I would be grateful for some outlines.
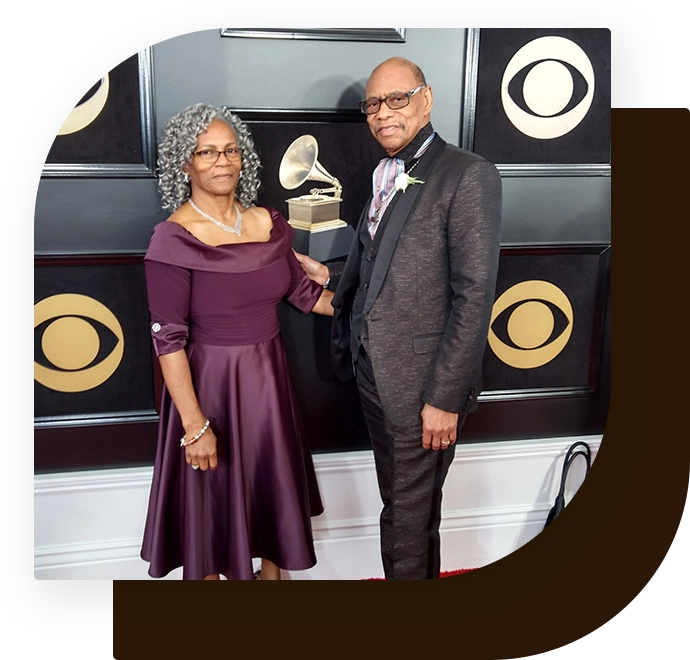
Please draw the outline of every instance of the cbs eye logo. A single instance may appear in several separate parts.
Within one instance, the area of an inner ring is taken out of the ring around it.
[[[572,41],[563,37],[551,36],[533,40],[516,52],[506,67],[501,84],[501,98],[506,115],[515,127],[528,136],[539,139],[551,139],[560,137],[571,131],[584,119],[592,104],[595,86],[594,71],[590,60],[584,51]]]
[[[36,381],[48,388],[62,392],[81,392],[95,388],[107,380],[118,368],[124,353],[124,336],[121,326],[114,314],[100,302],[87,296],[76,294],[60,294],[41,300],[34,307],[35,342],[41,345],[34,362],[34,376]]]
[[[509,366],[520,369],[532,369],[548,363],[561,353],[568,342],[572,333],[573,319],[572,305],[566,295],[557,286],[545,281],[533,280],[519,283],[504,292],[494,303],[489,329],[488,342],[491,349],[500,360]]]
[[[58,132],[58,135],[68,135],[82,130],[96,119],[105,106],[108,97],[109,89],[109,77],[107,73],[99,82],[98,86],[92,95],[78,104],[70,113]]]

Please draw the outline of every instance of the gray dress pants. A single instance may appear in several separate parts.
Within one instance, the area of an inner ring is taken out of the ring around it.
[[[381,555],[386,579],[432,579],[440,577],[440,534],[442,487],[455,452],[455,443],[445,450],[424,449],[422,445],[421,424],[412,429],[396,428],[386,416],[380,402],[370,361],[364,349],[360,349],[356,365],[356,377],[362,408],[373,448],[379,489],[383,504],[380,520]]]

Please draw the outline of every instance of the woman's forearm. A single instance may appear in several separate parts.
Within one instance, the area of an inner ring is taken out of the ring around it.
[[[334,295],[333,291],[327,290],[325,289],[312,309],[311,312],[333,317],[334,311],[331,302]]]
[[[180,415],[181,421],[186,433],[192,436],[199,432],[205,423],[206,418],[199,405],[194,389],[188,360],[185,351],[182,349],[175,352],[159,356],[162,373],[169,393]]]

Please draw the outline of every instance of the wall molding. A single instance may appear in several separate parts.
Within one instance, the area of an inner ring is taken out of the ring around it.
[[[575,437],[458,445],[444,492],[444,513],[441,527],[444,570],[483,566],[517,549],[540,532],[557,491],[563,455],[572,442],[583,440],[589,443],[595,458],[602,436]],[[148,579],[145,562],[138,557],[153,467],[35,475],[34,485],[35,519],[34,576],[39,579]],[[285,574],[286,579],[356,579],[381,576],[378,552],[378,514],[380,507],[372,451],[314,455],[314,463],[327,512],[312,521],[318,562],[312,570]],[[170,573],[168,579],[180,579],[180,570]]]

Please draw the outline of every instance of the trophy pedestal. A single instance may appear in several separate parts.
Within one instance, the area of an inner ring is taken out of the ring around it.
[[[310,229],[303,229],[296,226],[292,221],[288,221],[290,225],[294,227],[295,233],[292,246],[296,251],[307,255],[320,262],[328,261],[346,257],[349,252],[355,233],[354,228],[341,220],[327,222],[323,224],[340,223],[336,226],[319,227],[317,224]]]
[[[353,228],[339,218],[341,198],[323,195],[314,194],[288,199],[289,217],[288,223],[295,229],[295,236],[293,242],[293,248],[297,251],[307,255],[320,262],[341,258],[348,254],[355,232]]]

